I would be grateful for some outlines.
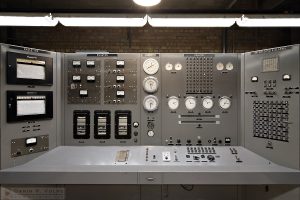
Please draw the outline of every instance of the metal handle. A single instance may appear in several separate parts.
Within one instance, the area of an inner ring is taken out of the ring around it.
[[[154,181],[155,179],[156,178],[149,177],[148,176],[147,181]]]

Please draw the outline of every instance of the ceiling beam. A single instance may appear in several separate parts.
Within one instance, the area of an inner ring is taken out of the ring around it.
[[[231,0],[227,7],[226,8],[226,9],[230,9],[236,4],[238,0]]]
[[[261,8],[264,9],[273,9],[277,8],[285,2],[287,0],[264,0],[261,4]]]

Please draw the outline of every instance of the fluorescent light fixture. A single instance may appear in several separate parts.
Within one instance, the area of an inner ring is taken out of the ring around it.
[[[135,3],[141,6],[149,7],[154,6],[160,3],[162,1],[160,0],[133,0]]]
[[[57,17],[57,18],[62,25],[70,27],[143,27],[147,22],[147,16],[141,16],[133,15],[135,16],[129,15],[125,16],[123,15],[118,14],[114,15],[87,15],[61,16]]]
[[[53,18],[51,14],[45,15],[41,15],[35,14],[37,15],[31,15],[27,13],[21,14],[18,13],[14,15],[15,14],[11,13],[8,15],[7,16],[4,12],[3,15],[1,12],[0,17],[0,26],[48,26],[53,27],[57,25],[58,24],[58,20]]]
[[[178,15],[172,16],[174,15],[158,16],[152,15],[148,17],[148,21],[151,26],[156,27],[230,27],[235,23],[236,19],[236,17],[213,16],[203,15],[192,15],[194,16],[186,15]]]
[[[236,21],[237,25],[241,27],[300,27],[300,16],[298,15],[292,15],[272,16],[250,16],[250,18],[247,18],[249,17],[243,15],[241,18]]]

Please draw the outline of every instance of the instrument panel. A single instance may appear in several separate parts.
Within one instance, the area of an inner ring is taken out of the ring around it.
[[[239,100],[239,88],[240,58],[238,54],[170,54],[166,53],[158,54],[123,54],[93,54],[75,53],[65,55],[64,61],[67,71],[65,76],[67,87],[67,99],[65,107],[67,125],[66,132],[67,144],[98,144],[103,145],[111,144],[180,145],[237,145],[237,122],[238,112],[237,107]],[[86,110],[90,112],[89,119],[89,126],[83,126],[89,129],[86,133],[94,131],[94,137],[81,136],[83,137],[72,136],[76,127],[70,128],[74,124],[70,119],[77,120],[72,116],[74,112],[79,112]],[[99,110],[111,113],[101,119],[97,118],[94,113]],[[97,137],[97,130],[100,126],[102,133],[108,135],[101,137]],[[123,113],[120,119],[118,112]],[[82,108],[83,103],[86,109]]]

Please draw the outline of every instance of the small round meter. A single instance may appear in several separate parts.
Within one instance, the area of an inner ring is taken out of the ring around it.
[[[179,107],[179,101],[178,97],[174,96],[172,96],[168,98],[168,103],[169,109],[174,111],[175,110]]]
[[[214,103],[211,97],[209,96],[205,97],[202,99],[202,104],[203,108],[207,109],[211,109],[213,107]]]
[[[231,105],[231,99],[229,97],[225,96],[224,96],[220,98],[219,101],[219,106],[223,109],[229,109]]]
[[[196,98],[192,96],[188,96],[185,100],[185,105],[188,110],[192,110],[196,107],[197,101],[196,103]]]
[[[148,93],[153,93],[157,91],[158,89],[159,82],[157,78],[150,76],[148,77],[146,77],[143,82],[143,86],[144,90]]]
[[[143,106],[145,110],[151,112],[157,110],[159,102],[156,96],[152,95],[149,95],[145,97],[143,102]]]

